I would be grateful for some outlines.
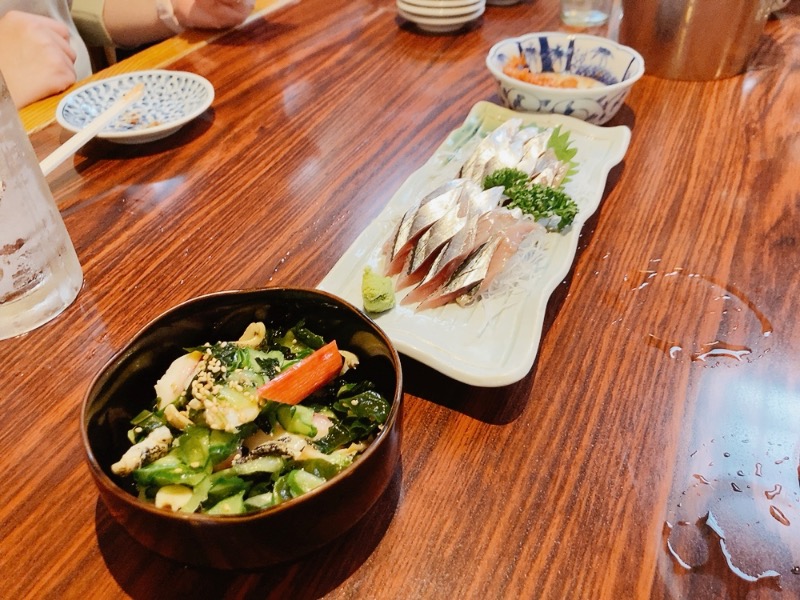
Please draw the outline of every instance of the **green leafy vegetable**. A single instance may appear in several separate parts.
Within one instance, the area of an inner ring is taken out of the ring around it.
[[[484,189],[503,185],[505,194],[509,199],[506,206],[510,208],[519,207],[524,213],[532,215],[537,220],[557,217],[557,222],[554,226],[557,231],[561,231],[567,226],[572,223],[578,211],[577,205],[571,197],[561,189],[551,188],[530,182],[526,173],[514,168],[503,168],[495,171],[486,177],[483,183]],[[548,224],[548,228],[554,227]]]
[[[528,175],[523,171],[513,168],[503,168],[494,171],[484,179],[483,188],[488,189],[494,187],[503,186],[507,192],[519,188],[525,187],[529,180]]]
[[[538,184],[532,184],[523,188],[515,188],[507,206],[511,208],[518,207],[524,212],[530,214],[537,219],[546,219],[554,216],[559,218],[555,227],[557,231],[561,231],[565,227],[572,223],[578,211],[577,206],[570,196],[562,190],[543,186]]]
[[[157,412],[155,413],[149,410],[144,410],[131,420],[133,427],[128,433],[128,437],[131,443],[136,443],[147,437],[150,432],[166,424],[163,413]]]
[[[577,172],[577,163],[573,160],[577,152],[577,148],[571,147],[571,141],[569,137],[569,132],[561,133],[561,125],[555,127],[548,141],[548,147],[552,149],[557,159],[565,163],[569,163],[569,168],[560,186],[562,189],[564,184],[570,180],[572,175]]]
[[[140,488],[155,486],[161,487],[166,485],[181,484],[192,486],[197,484],[205,478],[207,474],[205,468],[194,468],[187,465],[182,461],[177,448],[165,456],[137,470],[133,474],[134,480]]]
[[[368,381],[352,385],[344,384],[337,393],[331,408],[337,417],[325,437],[315,440],[314,444],[321,452],[330,453],[336,448],[357,440],[366,438],[376,432],[382,424],[386,421],[390,407],[388,402],[378,393],[370,388]]]

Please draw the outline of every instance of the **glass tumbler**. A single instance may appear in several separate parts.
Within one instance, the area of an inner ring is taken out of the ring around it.
[[[584,28],[600,26],[604,24],[608,21],[611,4],[611,0],[561,0],[561,19],[563,23],[571,27]]]
[[[10,338],[32,330],[54,318],[74,301],[82,284],[83,277],[82,270],[70,238],[3,78],[0,73],[0,340]]]

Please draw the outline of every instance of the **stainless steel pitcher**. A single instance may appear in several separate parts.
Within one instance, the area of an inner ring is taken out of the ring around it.
[[[773,0],[621,0],[622,14],[618,36],[620,43],[633,47],[643,55],[648,74],[670,79],[693,80],[711,80],[734,76],[744,71],[759,42],[767,18],[772,8]]]

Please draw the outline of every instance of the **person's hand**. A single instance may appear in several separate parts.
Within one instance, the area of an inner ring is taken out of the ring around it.
[[[14,103],[19,108],[38,100],[60,92],[76,82],[74,63],[77,55],[69,43],[70,35],[67,26],[60,22],[50,18],[17,11],[10,11],[0,18],[0,68]]]
[[[175,17],[181,25],[186,28],[211,29],[222,29],[235,26],[243,22],[251,12],[254,4],[254,0],[172,0]]]

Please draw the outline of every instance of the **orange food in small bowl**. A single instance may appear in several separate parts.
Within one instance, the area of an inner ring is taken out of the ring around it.
[[[532,72],[525,60],[523,56],[511,56],[503,69],[503,73],[518,80],[541,86],[557,88],[587,88],[598,87],[605,84],[589,77],[570,73],[536,72]]]
[[[502,40],[491,48],[486,59],[486,66],[497,82],[500,100],[514,111],[562,114],[596,124],[602,124],[608,121],[618,112],[631,88],[644,75],[644,61],[638,52],[606,38],[591,35],[560,32],[539,32]]]

